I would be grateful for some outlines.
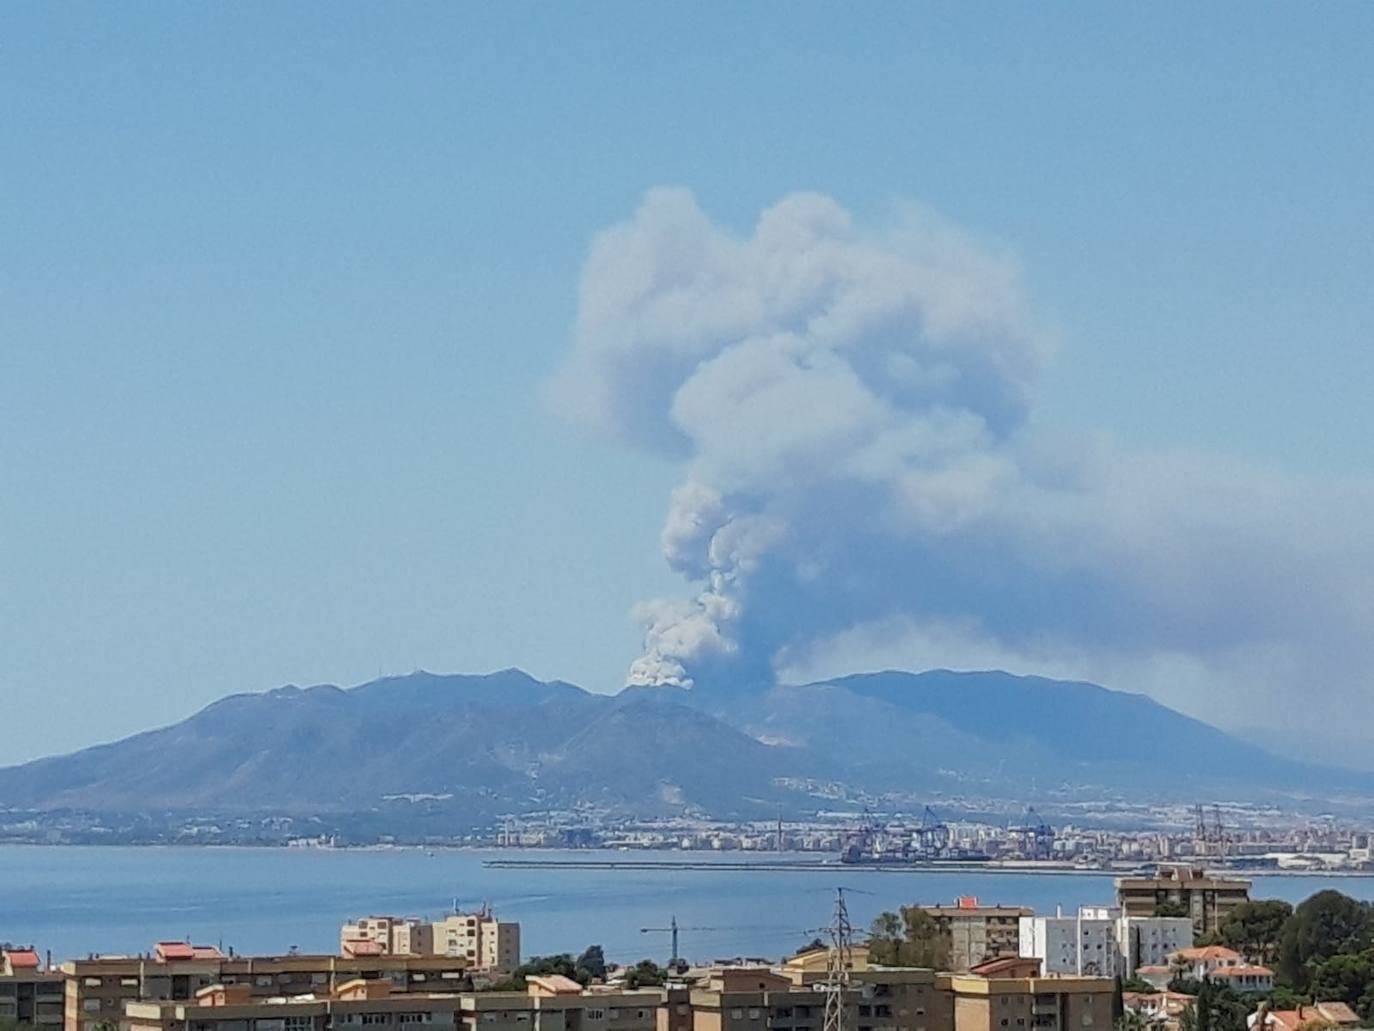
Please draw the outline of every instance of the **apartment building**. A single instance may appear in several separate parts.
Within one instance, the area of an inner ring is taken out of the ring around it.
[[[249,984],[216,985],[200,990],[191,1001],[144,1001],[127,1003],[120,1031],[347,1031],[354,1028],[399,1029],[406,1031],[457,1031],[460,996],[423,993],[392,993],[389,982],[356,980],[339,985],[333,993],[318,995],[255,997]]]
[[[488,909],[477,913],[452,913],[433,923],[433,952],[439,955],[465,958],[471,966],[487,971],[508,972],[515,970],[520,964],[520,927],[518,923],[498,920]]]
[[[1123,877],[1116,880],[1117,899],[1122,912],[1128,917],[1152,917],[1160,915],[1161,908],[1177,908],[1191,920],[1196,934],[1215,932],[1233,907],[1249,900],[1251,881],[1244,879],[1212,876],[1203,868],[1185,865],[1165,865],[1153,877]]]
[[[1115,977],[1122,965],[1117,939],[1116,912],[1108,908],[1084,906],[1073,916],[1058,914],[1052,917],[1022,917],[1019,922],[1019,953],[1021,957],[1039,959],[1043,973]]]
[[[55,1031],[63,1024],[64,988],[62,972],[43,963],[35,948],[0,948],[0,1022],[10,1021],[39,1029]]]
[[[584,989],[575,981],[557,975],[529,978],[526,992],[487,992],[465,995],[462,1000],[460,1031],[656,1031],[666,994],[662,989],[618,990]]]
[[[435,954],[433,925],[415,917],[368,916],[342,926],[340,936],[340,953],[345,956],[366,955],[431,955]]]
[[[965,974],[941,975],[936,983],[949,994],[953,1010],[952,1031],[1078,1031],[1095,1028],[1099,1031],[1111,1031],[1114,980],[1105,977],[1041,976],[1039,960],[1017,957],[1002,957],[978,965]]]
[[[975,897],[960,897],[953,906],[927,905],[915,907],[935,919],[948,938],[950,946],[950,969],[954,972],[965,972],[989,959],[1006,956],[1017,957],[1020,953],[1020,921],[1035,914],[1027,907],[983,906]]]
[[[1187,918],[1153,917],[1127,917],[1114,907],[1083,906],[1072,917],[1059,913],[1051,917],[1023,917],[1020,921],[1020,956],[1041,959],[1043,973],[1096,976],[1132,975],[1139,967],[1166,966],[1172,954],[1192,946],[1193,936],[1192,921]]]
[[[340,933],[340,953],[345,956],[388,955],[444,956],[464,959],[470,968],[493,973],[510,973],[520,965],[520,928],[518,923],[498,920],[487,908],[475,913],[453,912],[438,920],[428,921],[415,917],[375,916],[364,917],[344,924]]]
[[[64,1031],[105,1031],[118,1025],[128,1002],[147,1001],[193,1002],[198,991],[215,986],[247,987],[252,998],[328,993],[341,984],[358,979],[386,982],[393,991],[453,994],[468,986],[468,972],[464,960],[435,956],[375,956],[291,955],[260,957],[224,956],[214,948],[176,943],[159,943],[151,954],[132,957],[97,957],[67,962],[61,967],[65,980]]]
[[[1166,966],[1171,955],[1180,950],[1191,948],[1194,940],[1193,921],[1187,917],[1148,917],[1120,914],[1117,919],[1117,935],[1119,952],[1122,959],[1122,971],[1126,976],[1134,975],[1139,968]]]

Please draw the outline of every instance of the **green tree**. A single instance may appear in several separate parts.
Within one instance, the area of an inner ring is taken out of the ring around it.
[[[1374,949],[1367,949],[1355,954],[1345,954],[1333,956],[1316,964],[1312,971],[1311,990],[1313,998],[1318,1001],[1340,1001],[1348,1004],[1364,1017],[1374,1016]]]
[[[1310,995],[1296,992],[1286,985],[1276,984],[1269,998],[1271,1010],[1293,1010],[1301,1006],[1310,1005],[1313,1001]]]
[[[934,917],[917,907],[903,907],[900,916],[890,912],[883,913],[870,925],[869,954],[872,961],[883,965],[921,967],[939,970],[948,969],[950,965],[951,945],[949,934]]]
[[[626,979],[627,987],[631,989],[662,986],[666,983],[669,972],[649,959],[643,959],[627,972]]]
[[[1357,953],[1372,946],[1370,910],[1368,906],[1329,888],[1312,896],[1298,906],[1284,925],[1279,948],[1278,974],[1285,983],[1299,990],[1306,990],[1310,987],[1314,969],[1322,962],[1336,955]]]
[[[607,967],[603,949],[601,945],[595,944],[587,947],[575,962],[574,969],[579,983],[586,984],[596,981],[605,982]]]
[[[1262,964],[1272,964],[1277,960],[1284,929],[1294,912],[1290,904],[1281,900],[1257,900],[1243,903],[1233,908],[1219,926],[1217,934],[1218,943],[1240,952],[1252,962]],[[1199,939],[1195,944],[1203,944]]]
[[[1196,1031],[1213,1031],[1212,1014],[1212,987],[1210,981],[1204,980],[1201,984],[1195,997],[1193,1008],[1196,1014]]]
[[[1162,900],[1156,903],[1154,911],[1154,917],[1181,918],[1187,918],[1191,916],[1188,905],[1180,901]]]
[[[492,986],[492,990],[524,990],[529,976],[561,975],[586,984],[586,972],[582,970],[580,978],[576,963],[570,953],[532,957],[514,971],[510,977]]]

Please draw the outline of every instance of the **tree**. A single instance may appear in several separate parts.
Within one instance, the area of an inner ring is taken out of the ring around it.
[[[1276,985],[1269,998],[1271,1010],[1294,1010],[1302,1006],[1310,1005],[1313,1001],[1310,995],[1298,993],[1286,985]]]
[[[607,967],[602,946],[598,944],[594,944],[587,947],[574,963],[574,970],[577,975],[575,979],[584,985],[595,981],[605,982]]]
[[[935,918],[918,907],[903,907],[900,916],[890,912],[883,913],[870,925],[869,954],[872,961],[880,965],[922,967],[939,970],[948,969],[950,965],[951,945],[949,933]]]
[[[1333,956],[1315,965],[1312,971],[1311,990],[1313,998],[1318,1001],[1338,1001],[1345,1002],[1358,1012],[1366,1016],[1374,1015],[1374,949],[1368,949],[1359,953]]]
[[[1193,1006],[1196,1014],[1196,1031],[1213,1031],[1212,1014],[1212,987],[1210,981],[1204,980],[1199,987]]]
[[[1369,906],[1329,888],[1312,896],[1298,906],[1284,925],[1279,948],[1278,973],[1285,983],[1301,991],[1309,988],[1315,966],[1336,955],[1358,953],[1374,944]]]
[[[626,984],[629,989],[663,986],[666,982],[668,977],[668,971],[660,967],[650,959],[643,959],[626,973]]]
[[[1180,901],[1162,900],[1156,903],[1154,911],[1154,917],[1177,918],[1190,918],[1191,913],[1187,904]]]
[[[1233,908],[1219,926],[1217,936],[1218,942],[1241,953],[1252,962],[1260,964],[1272,964],[1277,959],[1285,925],[1293,915],[1293,907],[1283,900],[1259,900],[1245,902]],[[1199,945],[1204,944],[1200,939],[1194,942]]]

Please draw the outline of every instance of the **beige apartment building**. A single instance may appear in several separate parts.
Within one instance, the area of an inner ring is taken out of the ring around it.
[[[368,955],[434,955],[433,925],[414,917],[368,916],[343,925],[340,935],[340,953],[345,956]]]
[[[251,998],[282,997],[329,993],[342,984],[359,979],[386,983],[391,991],[454,994],[468,986],[468,972],[464,960],[435,956],[377,956],[289,955],[262,957],[224,956],[217,949],[176,943],[159,943],[151,955],[132,957],[98,957],[67,962],[61,967],[65,980],[64,1031],[105,1031],[120,1024],[126,1003],[141,1001],[192,1002],[199,991],[218,985],[228,988],[246,987]]]
[[[953,906],[925,905],[915,907],[934,918],[948,936],[950,947],[950,970],[957,973],[964,972],[990,959],[1006,956],[1018,956],[1020,951],[1020,924],[1022,917],[1033,917],[1033,911],[1025,907],[979,905],[977,898],[959,898]]]
[[[387,955],[443,956],[464,959],[471,969],[494,973],[510,973],[520,965],[520,928],[518,923],[498,920],[488,909],[473,913],[453,912],[434,922],[415,917],[369,916],[345,924],[340,931],[340,953],[346,956]]]
[[[556,975],[529,978],[526,992],[485,992],[462,996],[460,1031],[657,1031],[660,1010],[665,1000],[665,991],[661,989],[622,991],[584,988],[576,982]]]
[[[657,1016],[665,994],[660,990],[623,991],[584,991],[580,985],[563,978],[530,978],[526,992],[489,992],[454,995],[416,992],[395,993],[387,982],[358,980],[339,985],[333,993],[254,998],[248,985],[214,986],[201,990],[190,1002],[128,1002],[120,1031],[351,1031],[366,1028],[397,1031],[656,1031]]]
[[[11,1021],[45,1031],[56,1031],[63,1024],[64,1002],[64,980],[62,972],[46,965],[33,948],[6,948],[0,951],[0,1021]]]
[[[938,978],[940,989],[948,995],[953,1012],[952,1031],[1111,1031],[1113,1025],[1112,1000],[1114,983],[1111,978],[1067,976],[1040,977],[1038,960],[1005,956],[979,965],[966,974],[945,974]]]
[[[1118,903],[1125,917],[1156,917],[1160,906],[1179,907],[1192,919],[1195,934],[1214,933],[1232,909],[1249,899],[1251,881],[1244,879],[1211,876],[1204,868],[1183,865],[1161,866],[1154,877],[1120,877],[1116,881]]]

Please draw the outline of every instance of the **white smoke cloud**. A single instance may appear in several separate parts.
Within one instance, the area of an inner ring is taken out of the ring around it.
[[[932,640],[978,661],[991,655],[1039,671],[1070,671],[1164,694],[1181,682],[1231,699],[1285,696],[1293,670],[1318,671],[1332,697],[1361,697],[1369,682],[1374,622],[1374,486],[1366,482],[1298,481],[1208,455],[1126,453],[1103,441],[1052,439],[1028,423],[1038,375],[1051,349],[1030,308],[1015,258],[916,208],[901,209],[884,232],[862,230],[830,198],[809,194],[789,196],[762,214],[751,235],[738,236],[711,222],[684,190],[656,190],[630,220],[598,236],[585,265],[574,348],[555,385],[565,409],[606,433],[685,462],[685,481],[672,494],[662,539],[669,565],[697,586],[694,597],[641,604],[647,640],[629,681],[689,686],[705,677],[803,675],[843,662],[872,669],[864,659],[903,639],[930,665]]]

